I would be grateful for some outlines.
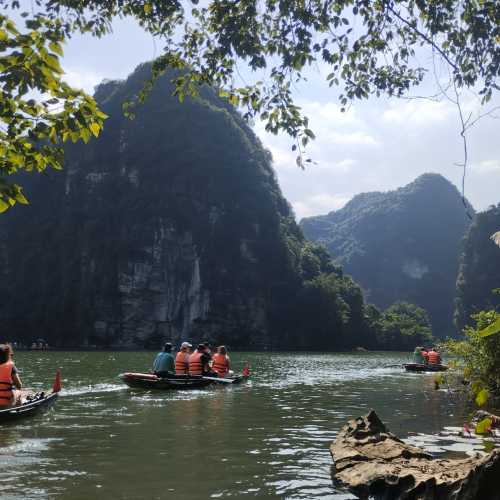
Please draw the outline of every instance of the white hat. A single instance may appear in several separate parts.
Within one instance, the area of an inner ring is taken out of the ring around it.
[[[193,346],[188,342],[182,342],[181,346],[181,350],[183,348],[188,348]]]

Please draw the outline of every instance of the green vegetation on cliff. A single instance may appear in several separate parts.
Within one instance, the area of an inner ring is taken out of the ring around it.
[[[7,337],[25,342],[42,336],[55,346],[154,346],[167,339],[176,342],[188,338],[194,341],[204,338],[242,348],[313,348],[344,349],[359,345],[375,345],[374,331],[370,329],[360,288],[331,262],[327,251],[306,241],[278,187],[270,156],[238,113],[227,102],[205,87],[198,98],[181,103],[171,96],[171,73],[158,80],[145,104],[135,109],[135,120],[125,118],[122,111],[123,103],[135,99],[150,73],[150,65],[142,65],[124,82],[106,82],[98,87],[94,98],[109,118],[100,137],[88,144],[77,144],[66,147],[64,171],[20,178],[32,203],[5,214],[0,221],[0,319]]]
[[[473,324],[472,315],[484,310],[494,309],[500,307],[500,295],[491,292],[500,287],[500,250],[491,239],[491,235],[500,229],[500,204],[485,211],[477,214],[466,236],[460,263],[460,268],[457,283],[457,294],[455,316],[457,327],[461,330],[464,326]]]
[[[412,350],[417,346],[428,346],[432,341],[432,331],[427,313],[421,308],[412,304],[401,302],[394,304],[385,310],[380,316],[377,323],[377,338],[379,346],[384,349],[391,350]]]
[[[424,174],[408,185],[395,191],[366,193],[355,196],[344,208],[326,215],[307,218],[300,222],[306,237],[327,247],[337,263],[361,285],[369,301],[383,309],[398,301],[406,301],[424,308],[429,315],[435,335],[441,337],[455,334],[452,319],[458,261],[461,241],[468,225],[468,220],[459,192],[449,181],[437,174]]]

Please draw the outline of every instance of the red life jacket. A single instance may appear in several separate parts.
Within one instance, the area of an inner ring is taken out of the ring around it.
[[[224,378],[229,371],[229,361],[227,355],[216,353],[213,357],[213,362],[212,369],[217,372],[218,376]]]
[[[194,351],[189,357],[188,367],[189,375],[202,375],[203,371],[203,367],[201,359],[203,353],[197,352],[199,351]]]
[[[10,360],[0,365],[0,406],[7,406],[11,404],[14,396],[13,390],[13,383],[12,374],[13,362]]]
[[[428,363],[431,364],[439,364],[441,360],[439,354],[435,351],[429,351],[428,354]]]
[[[178,375],[185,375],[189,373],[189,354],[186,352],[179,351],[176,356],[175,361],[175,373]]]

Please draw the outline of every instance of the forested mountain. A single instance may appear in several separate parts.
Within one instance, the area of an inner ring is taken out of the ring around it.
[[[384,308],[397,301],[407,301],[423,307],[428,313],[436,336],[454,335],[453,318],[455,286],[461,242],[469,223],[459,192],[448,180],[437,174],[424,174],[408,185],[395,191],[366,193],[355,196],[343,209],[325,215],[303,219],[301,225],[306,237],[313,241],[325,244],[335,259],[362,287],[367,301]],[[468,212],[473,213],[471,206]]]
[[[457,295],[455,317],[457,327],[461,329],[468,324],[472,324],[471,315],[482,310],[493,309],[500,306],[500,294],[491,292],[495,289],[500,289],[500,249],[491,239],[491,235],[500,230],[500,204],[484,212],[478,213],[465,238],[463,253],[461,257],[459,275],[457,281]]]
[[[150,65],[142,65],[124,82],[105,82],[97,88],[96,99],[109,118],[100,137],[86,145],[68,145],[64,170],[21,179],[32,204],[16,207],[0,217],[0,321],[4,338],[26,342],[42,336],[55,346],[96,346],[153,347],[166,340],[207,339],[242,348],[308,348],[343,349],[357,345],[374,346],[375,334],[368,321],[360,288],[333,265],[326,251],[306,242],[286,200],[282,197],[271,163],[271,157],[239,115],[210,89],[204,88],[200,97],[181,103],[170,95],[172,90],[168,74],[157,81],[148,100],[136,108],[134,120],[123,117],[122,104],[137,95],[150,73]]]

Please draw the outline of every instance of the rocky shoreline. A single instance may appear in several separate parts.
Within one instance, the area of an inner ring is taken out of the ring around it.
[[[342,428],[330,449],[334,464],[332,471],[332,479],[361,499],[375,498],[380,500],[403,499],[436,500],[440,499],[461,500],[500,500],[500,450],[495,450],[483,457],[472,457],[461,459],[444,459],[436,458],[422,449],[405,443],[387,429],[375,412],[372,411],[365,416],[352,420]]]

